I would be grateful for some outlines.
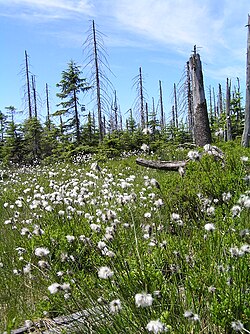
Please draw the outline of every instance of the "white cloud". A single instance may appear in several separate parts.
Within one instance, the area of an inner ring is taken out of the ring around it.
[[[93,6],[89,0],[8,0],[8,3],[4,0],[0,0],[1,9],[0,16],[16,17],[22,19],[32,20],[51,19],[49,20],[58,19],[62,19],[70,17],[73,15],[80,14],[93,15]]]

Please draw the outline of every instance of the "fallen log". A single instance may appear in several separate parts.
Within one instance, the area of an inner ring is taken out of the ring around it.
[[[137,158],[136,161],[137,164],[142,166],[156,169],[174,171],[179,171],[179,169],[184,167],[188,161],[162,161],[146,160],[141,158]]]

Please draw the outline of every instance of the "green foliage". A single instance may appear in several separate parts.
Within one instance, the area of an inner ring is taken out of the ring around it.
[[[166,325],[170,333],[211,333],[220,334],[233,332],[232,322],[240,321],[246,330],[250,330],[249,297],[248,289],[249,285],[249,188],[245,180],[249,173],[249,152],[236,144],[223,143],[224,158],[219,158],[200,149],[201,158],[188,163],[184,177],[175,172],[149,170],[135,164],[135,157],[108,160],[107,156],[121,149],[119,137],[114,135],[107,139],[95,156],[99,165],[93,164],[96,160],[75,160],[75,164],[59,162],[48,165],[14,169],[2,169],[1,176],[5,175],[1,182],[4,190],[0,197],[0,218],[1,222],[0,261],[1,280],[0,285],[1,319],[0,330],[21,326],[26,319],[52,318],[61,314],[68,314],[88,308],[99,309],[86,324],[88,331],[95,333],[143,333],[151,320],[159,320]],[[182,160],[187,158],[188,149],[173,145],[162,147],[162,158]],[[71,160],[91,151],[91,146],[79,146],[68,142],[68,152]],[[136,296],[145,292],[152,300],[147,307],[139,306]],[[112,277],[105,279],[98,274],[102,266],[109,268],[113,273]],[[197,315],[196,320],[190,316],[183,316],[188,310]],[[39,255],[38,248],[49,250],[48,254]],[[55,282],[61,287],[56,290],[52,289]],[[85,333],[87,329],[79,328],[78,333]],[[240,211],[234,214],[236,204]],[[15,325],[11,324],[15,317]],[[156,146],[163,142],[157,141]]]
[[[61,92],[56,95],[63,100],[66,100],[57,105],[63,107],[55,113],[54,112],[54,116],[66,115],[73,114],[73,117],[70,119],[68,119],[69,125],[68,123],[69,128],[74,128],[74,134],[78,142],[80,141],[80,124],[79,99],[79,93],[88,91],[91,87],[87,84],[86,79],[81,78],[82,73],[79,66],[72,60],[68,64],[68,69],[62,72],[62,80],[56,86],[60,88]]]

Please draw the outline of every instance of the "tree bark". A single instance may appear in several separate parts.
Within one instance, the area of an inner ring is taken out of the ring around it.
[[[194,54],[190,57],[189,62],[192,78],[192,91],[194,111],[194,141],[196,145],[201,146],[211,143],[212,138],[211,137],[211,131],[210,131],[208,115],[207,110],[207,106],[205,96],[203,78],[202,67],[200,57],[195,51]]]
[[[192,92],[191,88],[190,73],[190,69],[189,62],[187,62],[187,90],[188,108],[188,114],[189,130],[191,134],[192,138],[193,139],[194,139],[193,128],[193,109]]]
[[[248,26],[247,24],[248,29],[247,48],[247,59],[246,78],[246,98],[245,115],[245,119],[244,130],[242,138],[242,146],[247,147],[249,147],[250,139],[250,15],[248,15]]]

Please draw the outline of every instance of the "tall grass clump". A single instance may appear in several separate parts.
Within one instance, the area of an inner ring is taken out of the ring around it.
[[[1,214],[0,265],[1,276],[0,287],[0,314],[2,331],[22,325],[44,319],[44,323],[52,323],[54,317],[88,309],[92,315],[74,331],[78,333],[184,333],[250,333],[249,255],[250,251],[249,212],[250,205],[249,176],[249,152],[237,146],[225,145],[221,150],[213,146],[207,146],[198,150],[176,149],[176,153],[165,150],[164,154],[188,160],[184,177],[175,172],[158,171],[136,166],[134,156],[100,163],[92,161],[14,169],[2,171],[0,206]]]

